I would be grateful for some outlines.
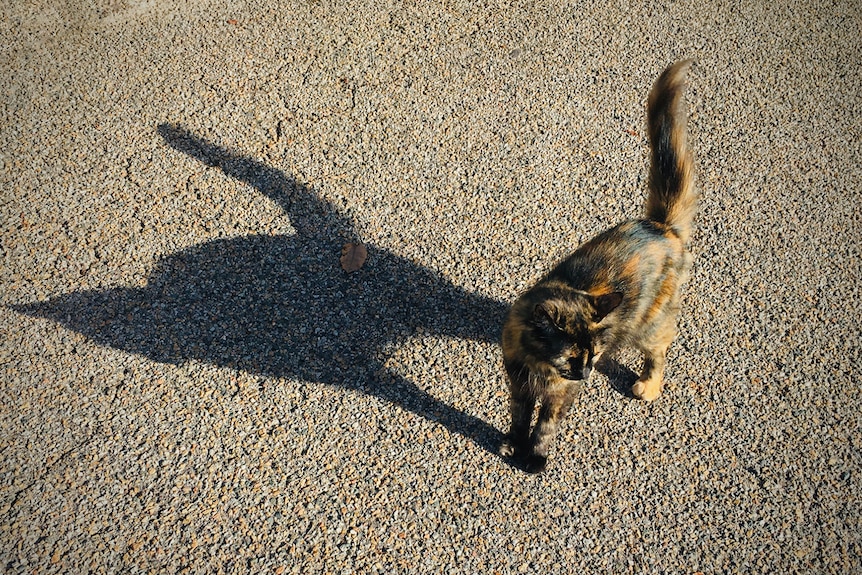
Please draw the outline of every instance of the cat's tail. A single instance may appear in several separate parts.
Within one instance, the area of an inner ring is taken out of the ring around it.
[[[687,114],[682,103],[686,75],[691,65],[692,60],[685,60],[674,64],[667,68],[656,81],[649,95],[647,110],[648,133],[651,150],[651,158],[646,216],[649,220],[670,226],[685,243],[689,240],[693,218],[697,205],[697,198],[693,184],[693,157],[687,145]]]

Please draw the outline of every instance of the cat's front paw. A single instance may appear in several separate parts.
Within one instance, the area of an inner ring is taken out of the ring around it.
[[[547,457],[534,454],[529,454],[525,460],[525,469],[527,473],[535,474],[543,472],[547,466]]]
[[[510,458],[519,456],[530,451],[530,442],[529,437],[522,434],[514,434],[510,432],[504,436],[503,440],[498,448],[498,452],[501,456]]]
[[[519,451],[516,441],[512,437],[507,435],[503,440],[498,450],[499,454],[504,457],[514,457]]]

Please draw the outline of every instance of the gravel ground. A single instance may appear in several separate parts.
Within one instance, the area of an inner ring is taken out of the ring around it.
[[[0,472],[0,572],[400,573],[862,573],[860,341],[862,202],[862,12],[855,1],[813,2],[445,2],[213,2],[31,0],[5,3],[0,14],[0,166],[2,246],[0,273]],[[688,95],[702,204],[693,241],[695,261],[663,397],[649,405],[627,395],[640,359],[627,351],[605,364],[572,409],[545,475],[528,476],[494,453],[506,422],[507,400],[497,337],[506,305],[555,261],[593,233],[642,211],[647,161],[643,107],[650,84],[668,62],[694,57]],[[370,252],[365,267],[348,276],[338,265],[345,242],[363,242]]]

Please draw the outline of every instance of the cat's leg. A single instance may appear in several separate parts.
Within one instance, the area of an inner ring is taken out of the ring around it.
[[[539,473],[546,468],[548,455],[551,445],[559,430],[561,424],[572,405],[582,383],[560,379],[549,386],[542,398],[542,403],[536,425],[533,431],[531,450],[526,461],[526,470],[531,473]]]
[[[512,364],[506,366],[510,384],[510,403],[511,425],[510,430],[504,439],[499,449],[499,453],[504,456],[510,457],[523,452],[528,448],[530,425],[536,402],[536,398],[534,390],[530,384],[528,370],[521,364]]]
[[[646,401],[652,401],[658,398],[662,391],[664,368],[667,349],[645,350],[644,366],[642,374],[635,383],[632,388],[633,395],[639,399]]]
[[[658,398],[662,391],[667,351],[671,343],[677,334],[675,323],[675,317],[668,317],[649,343],[641,346],[644,353],[644,365],[642,373],[631,389],[635,397],[645,401],[652,401]]]

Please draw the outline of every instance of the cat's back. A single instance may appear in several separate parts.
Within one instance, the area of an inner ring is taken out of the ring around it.
[[[629,220],[601,233],[582,245],[551,272],[547,279],[564,281],[573,288],[591,292],[621,291],[625,293],[641,292],[651,284],[662,280],[670,272],[679,277],[687,271],[690,259],[683,241],[668,227],[646,220]]]

